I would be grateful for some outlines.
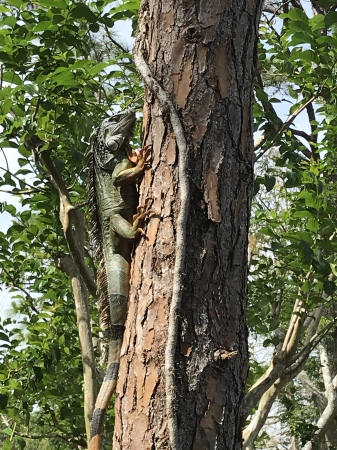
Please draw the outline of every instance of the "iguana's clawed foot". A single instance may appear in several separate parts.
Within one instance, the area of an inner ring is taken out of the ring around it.
[[[137,208],[137,212],[133,217],[133,223],[135,223],[140,224],[144,218],[153,212],[153,209],[149,208],[149,204],[151,200],[150,198],[146,198],[145,200],[145,204],[142,206],[138,206]],[[145,232],[142,228],[138,227],[137,230],[143,237],[147,237]]]
[[[138,167],[145,170],[149,168],[150,164],[149,157],[151,153],[152,145],[148,145],[143,148],[141,148],[137,156],[137,167]]]
[[[131,152],[132,153],[128,154],[128,159],[133,163],[141,170],[145,170],[149,168],[150,166],[149,156],[150,156],[152,145],[148,145],[143,148],[140,149],[138,153],[135,150],[131,149]]]

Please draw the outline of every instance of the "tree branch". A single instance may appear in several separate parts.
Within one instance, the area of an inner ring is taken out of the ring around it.
[[[259,403],[258,410],[249,424],[243,431],[243,450],[252,450],[254,441],[258,435],[266,420],[276,398],[279,393],[288,382],[289,381],[289,377],[278,378],[277,382],[273,383],[265,393],[263,394]]]
[[[253,407],[258,401],[270,388],[277,379],[281,378],[290,363],[290,359],[296,349],[303,326],[303,321],[300,315],[302,308],[302,300],[296,299],[286,335],[283,342],[282,348],[280,351],[276,352],[268,369],[254,384],[247,393],[245,401],[244,414],[245,419],[249,415]]]
[[[63,435],[55,433],[45,433],[37,435],[32,435],[19,432],[14,429],[12,434],[15,435],[19,436],[23,438],[35,440],[47,439],[51,439],[55,438],[71,443],[75,446],[86,447],[86,443],[83,439],[79,438],[77,439],[68,433],[67,433]],[[1,418],[3,422],[8,428],[12,428],[12,427],[9,421],[4,415],[5,414],[1,414]]]
[[[1,262],[0,265],[3,271],[7,276],[10,283],[7,284],[8,286],[13,285],[10,287],[17,289],[23,293],[28,301],[32,310],[37,314],[39,314],[39,312],[36,308],[34,304],[33,298],[27,290],[19,285],[7,270],[3,265]],[[42,319],[46,322],[46,318]]]
[[[33,186],[21,179],[17,176],[9,171],[8,169],[1,167],[0,166],[0,170],[2,170],[10,174],[11,176],[12,177],[19,181],[19,182],[24,184],[28,187],[33,190],[38,190],[40,192],[46,192],[46,190],[38,188],[37,188]]]
[[[303,369],[297,376],[297,378],[301,383],[302,385],[309,395],[313,400],[317,407],[320,412],[321,413],[326,406],[327,402],[326,398],[322,392],[313,384],[308,375]]]
[[[277,140],[282,133],[289,128],[289,127],[298,115],[311,103],[319,96],[320,92],[320,89],[319,91],[303,104],[298,107],[288,118],[282,125],[269,144],[256,156],[255,161],[259,160],[270,148],[274,146]]]
[[[325,387],[325,394],[327,398],[327,404],[318,421],[317,422],[316,426],[318,429],[315,433],[314,437],[310,441],[305,444],[304,450],[310,450],[314,448],[313,445],[319,443],[323,438],[331,424],[331,423],[335,418],[337,414],[337,374],[332,380],[332,378],[329,366],[329,362],[326,350],[324,346],[320,343],[319,347],[320,359],[323,379]],[[327,442],[328,446],[335,444],[333,442]]]
[[[56,168],[50,156],[50,150],[43,150],[41,153],[41,159],[48,172],[47,175],[50,176],[50,181],[59,193],[60,203],[60,219],[64,233],[70,252],[75,264],[79,271],[91,295],[96,299],[96,286],[90,272],[85,264],[83,256],[82,256],[75,238],[72,226],[72,220],[75,219],[77,212],[78,212],[71,202],[68,190],[60,174]],[[25,143],[29,150],[35,150],[45,144],[34,135],[30,140]]]

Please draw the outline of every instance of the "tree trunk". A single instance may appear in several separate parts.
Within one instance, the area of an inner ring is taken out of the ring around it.
[[[144,110],[144,144],[153,144],[152,168],[146,172],[142,185],[140,204],[150,197],[152,212],[146,230],[147,239],[140,239],[134,257],[129,307],[115,409],[116,415],[114,449],[223,449],[241,449],[241,415],[248,365],[246,317],[248,232],[253,175],[252,114],[253,82],[256,60],[257,31],[260,13],[260,1],[226,0],[168,0],[164,2],[149,0],[142,3],[139,20],[139,33],[134,56],[143,57],[155,80],[159,82],[178,113],[187,143],[187,179],[190,191],[185,243],[186,247],[175,359],[174,385],[168,386],[165,368],[165,356],[176,252],[177,220],[182,207],[181,184],[184,180],[178,167],[179,153],[169,103],[162,100],[153,86],[148,87]],[[177,423],[178,443],[173,443],[169,425]],[[167,402],[167,392],[175,393],[173,405]]]

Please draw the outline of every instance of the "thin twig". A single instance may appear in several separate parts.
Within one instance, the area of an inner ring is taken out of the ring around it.
[[[259,160],[276,142],[278,138],[291,124],[295,119],[303,110],[307,108],[308,105],[318,98],[320,91],[315,94],[307,101],[303,104],[298,107],[295,112],[291,114],[288,118],[282,125],[274,137],[268,145],[256,156],[255,161]]]
[[[72,436],[71,434],[67,433],[66,435],[62,435],[55,433],[44,433],[37,435],[33,435],[22,433],[15,431],[16,423],[14,427],[13,426],[12,436],[15,435],[19,436],[26,439],[38,440],[45,439],[53,439],[55,438],[60,439],[64,441],[70,442],[75,445],[83,447],[86,446],[86,441],[81,438],[77,439]],[[9,428],[12,428],[12,426],[9,421],[5,416],[4,414],[1,414],[1,418],[3,423]]]
[[[26,297],[29,302],[31,309],[37,314],[39,314],[39,312],[34,305],[34,299],[26,289],[20,286],[16,283],[14,279],[11,275],[3,265],[4,264],[0,263],[0,266],[5,274],[7,275],[9,281],[8,286],[17,289],[23,293]],[[46,321],[46,319],[43,320]]]
[[[0,167],[0,170],[4,170],[2,171],[9,173],[10,175],[21,183],[23,183],[28,187],[32,189],[37,189],[37,188],[31,185],[25,181],[21,179],[17,176],[9,171],[9,170],[2,167]],[[39,189],[39,191],[43,192],[47,192],[47,191],[43,189]]]
[[[44,169],[40,164],[37,165],[37,169],[42,171],[44,176],[48,177],[49,181],[56,189],[58,191],[60,203],[60,219],[68,246],[70,253],[77,268],[85,283],[88,290],[93,297],[96,298],[96,285],[87,266],[86,265],[76,240],[75,233],[72,226],[72,215],[76,215],[76,210],[74,206],[71,202],[69,192],[63,179],[53,162],[50,155],[50,151],[46,149],[41,151],[39,156],[45,167]],[[40,149],[44,143],[41,139],[34,135],[30,139],[25,142],[26,147],[34,153],[37,154],[37,149]]]
[[[3,148],[1,148],[1,151],[3,155],[7,169],[8,173],[9,171],[9,165],[7,157],[5,152]]]
[[[317,333],[312,337],[308,344],[303,347],[299,352],[299,353],[295,355],[290,363],[291,365],[286,370],[285,374],[291,374],[298,369],[299,366],[305,361],[312,350],[317,346],[330,330],[336,324],[336,320],[334,319],[325,326]]]
[[[127,48],[125,48],[113,38],[110,32],[108,27],[105,24],[104,28],[107,35],[112,44],[116,46],[115,47],[119,48],[123,53],[127,53],[129,52]]]
[[[38,189],[37,188],[33,189],[25,190],[20,190],[14,191],[10,190],[0,189],[0,192],[2,192],[13,195],[26,195],[35,193],[40,192],[42,192]]]

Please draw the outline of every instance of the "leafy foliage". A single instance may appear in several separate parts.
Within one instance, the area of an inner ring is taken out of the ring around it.
[[[251,247],[254,254],[251,267],[248,323],[256,339],[279,356],[286,347],[287,332],[296,336],[291,327],[296,314],[301,320],[292,358],[293,365],[307,344],[314,317],[317,322],[316,332],[335,320],[336,272],[336,245],[335,232],[337,220],[335,200],[336,194],[336,101],[337,21],[336,4],[321,2],[312,2],[313,13],[304,2],[277,3],[273,6],[267,6],[261,20],[261,37],[259,45],[260,72],[257,77],[256,100],[254,107],[256,138],[256,175],[251,232]],[[309,393],[298,384],[290,384],[284,390],[292,395],[282,395],[278,400],[287,410],[279,417],[283,424],[287,424],[288,446],[291,437],[303,445],[314,438],[320,414]],[[293,371],[292,378],[303,369],[310,374],[313,364],[320,364],[315,353],[311,352],[306,364]],[[323,392],[321,374],[316,370],[312,375],[312,385]],[[249,378],[251,386],[262,374],[253,369]],[[330,346],[330,373],[335,377],[334,356]],[[270,438],[271,448],[282,448],[282,443],[277,444]],[[296,302],[302,307],[294,312]],[[323,343],[327,344],[330,338],[326,336]]]

